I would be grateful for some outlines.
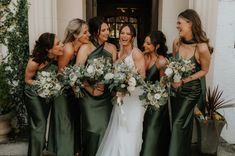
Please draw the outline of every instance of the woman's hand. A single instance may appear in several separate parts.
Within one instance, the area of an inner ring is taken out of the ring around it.
[[[181,80],[177,82],[173,82],[172,85],[172,87],[176,89],[176,88],[180,87],[185,83],[183,82],[185,81]]]
[[[93,92],[93,96],[99,96],[103,94],[104,92],[104,88],[105,88],[104,84],[102,84],[98,83],[94,89]]]

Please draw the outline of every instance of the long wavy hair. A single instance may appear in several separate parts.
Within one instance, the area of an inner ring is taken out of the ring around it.
[[[200,18],[198,14],[195,10],[191,9],[186,9],[186,10],[182,12],[177,16],[180,17],[181,17],[190,21],[191,23],[192,21],[192,31],[194,40],[198,43],[205,43],[207,44],[209,49],[211,53],[213,52],[213,48],[209,45],[209,39],[207,37],[206,33],[202,28],[202,26]]]
[[[48,55],[48,51],[53,48],[54,44],[55,36],[55,34],[46,32],[41,35],[40,36],[36,42],[33,50],[32,53],[31,57],[34,59],[32,60],[38,63],[41,64],[47,61],[48,59],[49,61]]]
[[[154,45],[155,48],[158,44],[159,46],[159,47],[156,51],[156,53],[165,57],[167,57],[167,54],[168,48],[166,44],[166,38],[162,31],[158,31],[160,30],[157,31],[153,31],[148,35],[150,38],[151,43]]]
[[[65,40],[64,38],[63,43],[66,43],[74,41],[76,38],[76,37],[80,35],[82,28],[83,25],[87,23],[84,20],[77,18],[73,19],[72,19],[68,24],[65,31]]]

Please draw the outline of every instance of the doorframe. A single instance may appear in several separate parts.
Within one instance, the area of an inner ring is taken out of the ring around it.
[[[150,30],[157,30],[158,28],[158,20],[159,16],[158,18],[159,12],[158,14],[159,6],[159,0],[151,0],[152,2],[152,6],[151,10],[152,10],[151,12],[152,16],[151,21],[151,25]],[[86,0],[86,20],[88,20],[93,17],[97,15],[97,0]]]

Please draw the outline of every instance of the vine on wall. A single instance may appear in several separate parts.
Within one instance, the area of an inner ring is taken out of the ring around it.
[[[25,69],[29,56],[29,48],[28,25],[28,5],[27,0],[1,0],[0,9],[0,17],[1,21],[0,28],[0,44],[4,44],[7,48],[7,55],[4,59],[8,67],[7,73],[8,81],[12,84],[10,93],[12,98],[12,102],[16,104],[16,111],[18,112],[18,116],[17,116],[20,129],[24,128],[27,124],[26,110],[24,104],[24,77]]]

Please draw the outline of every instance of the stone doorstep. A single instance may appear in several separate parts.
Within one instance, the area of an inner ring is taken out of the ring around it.
[[[0,156],[27,156],[28,143],[26,142],[13,142],[15,143],[0,144]]]
[[[4,144],[0,144],[0,156],[27,156],[27,152],[28,144],[27,142],[20,141],[22,142],[16,142]],[[235,144],[233,145],[231,145],[225,142],[221,142],[218,148],[218,151],[217,156],[234,156],[235,154]],[[195,152],[197,151],[194,151],[195,155],[194,153],[193,156],[203,156],[203,154],[196,153]],[[196,144],[193,144],[193,148],[197,147],[196,146]]]

